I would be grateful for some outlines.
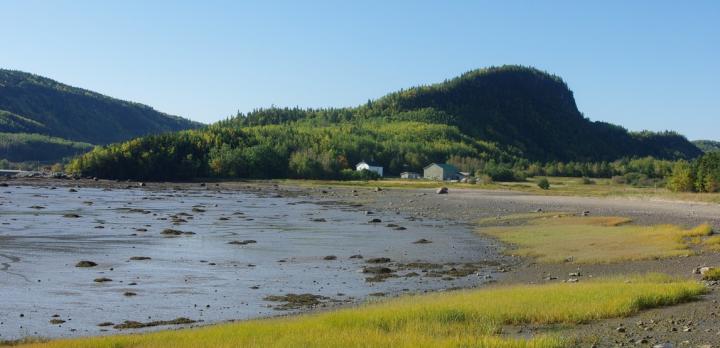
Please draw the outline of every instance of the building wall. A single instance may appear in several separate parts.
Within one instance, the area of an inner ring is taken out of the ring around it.
[[[442,167],[436,165],[432,165],[431,167],[425,168],[423,174],[424,178],[428,179],[437,180],[444,180],[444,171]]]

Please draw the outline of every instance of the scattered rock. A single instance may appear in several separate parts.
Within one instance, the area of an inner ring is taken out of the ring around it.
[[[79,267],[83,268],[94,267],[98,264],[92,261],[82,260],[83,261],[79,261],[75,266],[75,267]]]
[[[386,267],[378,266],[374,266],[376,267],[363,267],[362,271],[363,273],[376,274],[389,274],[395,272],[391,269]]]
[[[169,236],[191,235],[193,235],[196,233],[192,232],[186,232],[178,230],[172,229],[166,229],[161,232],[162,235]]]
[[[429,244],[433,242],[424,238],[422,238],[414,242],[412,243],[414,244]]]
[[[372,258],[367,260],[366,262],[368,263],[375,264],[386,263],[390,263],[392,259],[384,257],[380,257],[378,258]]]
[[[235,245],[241,245],[254,244],[258,242],[254,240],[246,240],[238,241],[240,240],[236,240],[234,241],[228,242],[228,244]]]
[[[328,300],[329,298],[319,295],[315,295],[307,293],[303,294],[296,294],[290,293],[285,295],[276,295],[268,296],[264,298],[265,301],[280,302],[286,302],[283,304],[275,307],[274,309],[279,310],[288,310],[301,308],[308,307],[313,307],[318,305],[322,303],[321,300]]]
[[[154,321],[145,323],[134,321],[125,321],[124,323],[120,324],[114,326],[115,329],[136,329],[149,327],[171,325],[177,325],[192,324],[198,322],[187,318],[182,317],[173,320],[165,321]],[[97,325],[100,326],[108,326],[113,324],[111,323],[108,325]],[[101,323],[104,324],[108,324],[108,323]]]

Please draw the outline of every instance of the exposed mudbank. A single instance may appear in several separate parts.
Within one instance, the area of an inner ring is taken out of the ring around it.
[[[49,185],[19,186],[9,185],[0,192],[0,286],[7,301],[0,302],[0,341],[31,337],[65,337],[162,328],[168,325],[187,325],[262,317],[366,300],[370,297],[478,286],[493,279],[502,270],[497,243],[477,236],[465,224],[419,219],[377,210],[370,212],[359,204],[347,204],[312,195],[299,197],[270,188],[226,189],[219,185],[186,184],[139,187],[101,186],[95,187],[82,186],[59,190]]]

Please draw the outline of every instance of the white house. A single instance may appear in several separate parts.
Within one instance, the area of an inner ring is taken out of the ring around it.
[[[383,175],[383,167],[369,164],[364,161],[360,161],[356,166],[356,171],[368,170],[377,173],[381,178]]]
[[[419,173],[413,172],[404,172],[400,174],[401,178],[406,179],[419,179],[422,177]]]

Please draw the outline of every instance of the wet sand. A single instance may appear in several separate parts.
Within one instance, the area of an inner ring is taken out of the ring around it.
[[[127,320],[142,322],[187,318],[202,324],[269,316],[309,309],[304,307],[280,311],[282,303],[264,300],[268,296],[305,293],[322,296],[320,307],[358,303],[378,295],[391,295],[476,286],[497,278],[509,260],[500,255],[501,248],[495,241],[478,237],[465,222],[422,218],[345,203],[298,189],[280,189],[274,186],[246,187],[235,184],[202,186],[198,184],[149,184],[145,187],[126,183],[55,180],[20,180],[0,189],[0,287],[3,299],[0,303],[0,341],[35,336],[51,338],[126,332],[112,327]],[[362,273],[363,267],[385,266],[392,271],[391,277],[366,281],[376,274]],[[474,268],[467,275],[450,276],[441,272],[455,268]],[[368,264],[369,258],[390,258],[390,263]],[[97,263],[92,267],[75,267],[83,260]],[[166,229],[174,229],[179,235],[161,233]],[[430,263],[439,268],[411,264]]]

